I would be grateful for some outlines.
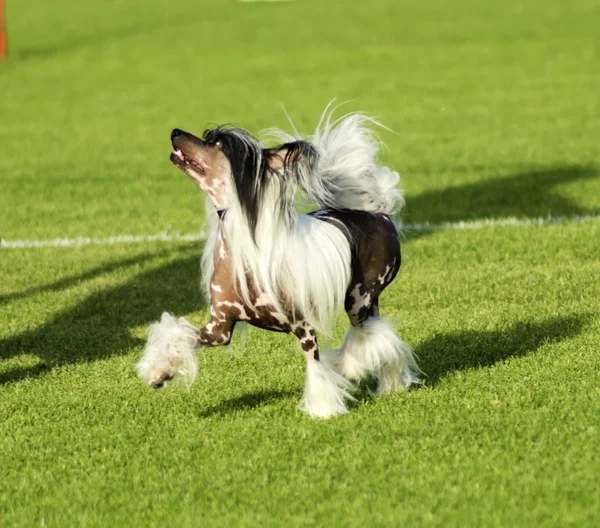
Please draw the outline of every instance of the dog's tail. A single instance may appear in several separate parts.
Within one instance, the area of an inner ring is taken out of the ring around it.
[[[377,121],[363,114],[355,113],[331,122],[331,114],[324,114],[311,141],[316,147],[318,154],[316,169],[309,177],[306,183],[308,197],[322,207],[360,210],[393,215],[398,212],[404,204],[403,191],[397,187],[401,177],[398,173],[377,164],[377,154],[381,144],[375,134],[372,127],[379,125]]]
[[[381,143],[372,128],[382,126],[378,121],[362,113],[353,113],[334,120],[328,106],[323,114],[314,134],[304,139],[303,143],[309,142],[314,149],[311,156],[298,156],[300,163],[294,167],[300,185],[306,193],[309,202],[321,208],[350,209],[393,215],[399,212],[404,204],[403,192],[398,186],[400,179],[399,174],[387,167],[378,165],[377,156]],[[290,145],[295,138],[277,131],[269,130],[270,135],[285,141]]]

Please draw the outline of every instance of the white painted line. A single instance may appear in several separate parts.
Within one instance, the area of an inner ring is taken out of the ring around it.
[[[171,234],[165,232],[156,234],[128,235],[118,235],[105,238],[94,237],[61,238],[50,240],[20,240],[8,241],[0,238],[0,248],[17,249],[33,248],[56,247],[78,247],[92,245],[107,245],[130,244],[142,243],[158,241],[166,242],[191,241],[199,241],[205,238],[205,234],[181,234],[176,232]]]
[[[411,232],[423,232],[448,230],[481,229],[487,227],[520,227],[543,226],[560,224],[600,222],[600,214],[594,214],[590,215],[556,216],[549,215],[545,217],[520,218],[510,217],[493,219],[495,218],[449,222],[445,222],[434,224],[428,222],[413,224],[403,224],[400,226],[404,231]]]
[[[118,235],[104,238],[94,237],[59,238],[52,240],[8,240],[0,239],[0,248],[11,249],[41,248],[50,247],[78,247],[96,245],[103,246],[125,244],[134,244],[152,242],[191,242],[205,240],[205,233],[190,233],[186,234],[162,232],[157,234],[125,235]],[[544,226],[560,224],[600,222],[600,214],[572,216],[551,216],[532,218],[516,218],[512,217],[493,219],[484,219],[469,221],[460,221],[456,222],[401,224],[401,229],[406,233],[432,232],[450,230],[481,229],[488,227],[529,227]]]

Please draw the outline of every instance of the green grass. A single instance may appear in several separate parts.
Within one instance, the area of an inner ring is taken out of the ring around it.
[[[382,299],[382,314],[395,319],[402,337],[412,344],[427,375],[423,386],[405,393],[373,398],[363,389],[350,415],[326,422],[310,420],[296,409],[303,387],[303,361],[291,337],[252,329],[246,345],[202,351],[198,378],[190,393],[179,387],[150,392],[133,373],[148,326],[166,309],[201,325],[208,315],[197,285],[200,244],[166,243],[16,250],[0,248],[0,526],[232,526],[597,526],[600,522],[598,484],[600,440],[600,222],[573,222],[543,227],[502,227],[407,234],[402,272]],[[175,126],[201,131],[208,123],[234,122],[253,131],[286,124],[282,102],[300,129],[309,131],[332,97],[378,117],[396,133],[384,132],[384,161],[402,172],[408,201],[403,219],[410,223],[516,217],[600,215],[600,66],[597,31],[600,9],[593,1],[499,3],[424,1],[412,6],[378,0],[348,3],[306,1],[260,4],[190,0],[94,2],[28,0],[7,3],[11,58],[0,66],[0,236],[7,240],[198,231],[203,213],[199,191],[168,163],[170,129]],[[341,341],[346,325],[339,323],[332,344]]]

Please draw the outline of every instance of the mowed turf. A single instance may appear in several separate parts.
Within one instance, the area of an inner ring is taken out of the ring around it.
[[[7,5],[11,59],[0,65],[0,236],[7,241],[199,231],[203,215],[201,193],[168,162],[170,129],[177,126],[199,132],[209,123],[236,123],[256,133],[264,127],[287,125],[282,103],[300,130],[310,131],[329,100],[351,101],[338,112],[363,110],[378,117],[395,132],[382,131],[382,160],[402,172],[407,201],[403,220],[408,223],[563,216],[563,223],[538,227],[493,227],[405,233],[402,273],[382,298],[382,314],[395,320],[401,336],[414,347],[426,376],[421,388],[374,398],[363,383],[350,415],[327,421],[310,420],[296,409],[305,382],[303,359],[291,337],[251,329],[246,344],[201,351],[199,376],[189,392],[178,386],[151,392],[134,374],[148,327],[166,309],[201,326],[208,313],[198,287],[200,243],[150,243],[38,249],[0,249],[0,526],[302,526],[597,526],[600,522],[600,353],[600,133],[598,27],[600,10],[594,1],[482,5],[478,2],[429,0],[410,7],[384,1],[255,3],[191,1],[93,2],[31,0]],[[330,345],[339,345],[347,326],[342,318]]]

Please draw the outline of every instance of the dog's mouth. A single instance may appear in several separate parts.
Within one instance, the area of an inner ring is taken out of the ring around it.
[[[205,167],[197,161],[192,158],[187,157],[181,149],[176,149],[171,153],[170,158],[171,162],[181,169],[190,168],[190,167],[202,175],[205,171]]]

